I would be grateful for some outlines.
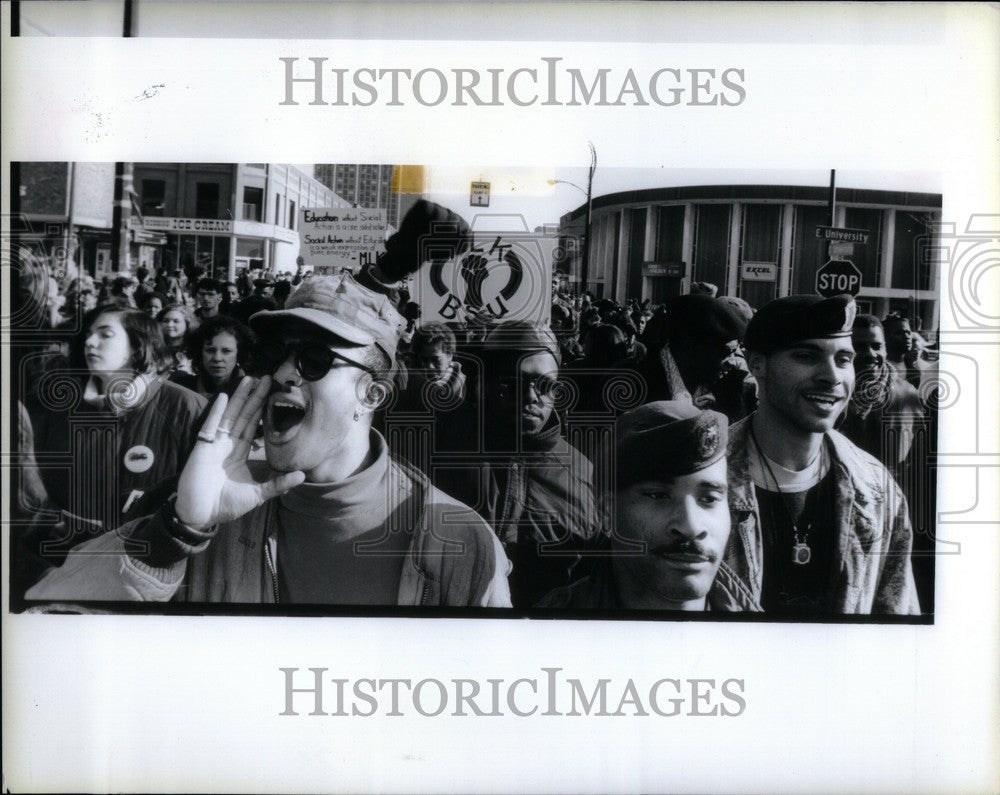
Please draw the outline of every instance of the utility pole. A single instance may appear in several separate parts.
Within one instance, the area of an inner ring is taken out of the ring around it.
[[[114,197],[112,226],[111,267],[113,272],[126,271],[130,270],[130,237],[129,220],[131,213],[131,193],[133,189],[132,178],[133,171],[132,163],[115,162]],[[122,38],[132,38],[134,31],[134,10],[132,0],[124,0]]]
[[[830,227],[835,228],[836,224],[835,216],[836,214],[836,190],[835,169],[831,169],[830,176],[830,182],[828,206],[829,212],[829,221]]]
[[[587,190],[586,192],[587,204],[581,268],[581,294],[587,291],[589,273],[592,225],[592,188],[594,173],[597,166],[596,150],[592,142],[588,141],[591,155],[591,160],[588,172]]]
[[[130,231],[129,222],[131,215],[131,196],[133,192],[133,164],[129,162],[115,162],[114,200],[112,226],[112,245],[111,252],[113,272],[126,271],[131,270],[130,253]]]

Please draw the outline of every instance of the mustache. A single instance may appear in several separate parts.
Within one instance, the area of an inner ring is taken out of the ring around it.
[[[712,550],[693,539],[684,539],[672,543],[659,545],[651,549],[653,553],[659,555],[687,554],[698,555],[704,557],[713,563],[717,562],[718,555]]]

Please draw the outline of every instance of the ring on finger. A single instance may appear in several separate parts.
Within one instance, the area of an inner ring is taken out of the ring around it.
[[[198,440],[206,442],[211,443],[215,441],[215,435],[204,431],[200,431],[197,436]]]

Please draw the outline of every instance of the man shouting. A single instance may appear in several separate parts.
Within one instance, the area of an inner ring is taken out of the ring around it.
[[[230,399],[220,396],[208,416],[172,497],[152,514],[88,543],[27,593],[28,600],[186,600],[200,602],[282,603],[332,605],[510,606],[507,558],[491,529],[473,510],[436,490],[420,472],[390,457],[383,437],[371,427],[372,415],[390,391],[397,341],[402,321],[387,297],[359,285],[350,274],[309,279],[290,297],[284,310],[259,312],[250,321],[262,341],[255,365],[261,380],[245,379]],[[247,460],[261,419],[266,463]]]

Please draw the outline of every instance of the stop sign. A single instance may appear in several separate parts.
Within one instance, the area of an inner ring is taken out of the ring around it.
[[[842,259],[830,259],[816,271],[816,293],[825,298],[846,293],[856,297],[862,286],[862,274],[859,268],[850,261]]]

